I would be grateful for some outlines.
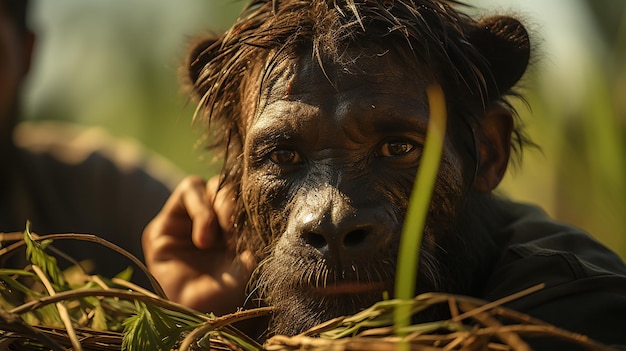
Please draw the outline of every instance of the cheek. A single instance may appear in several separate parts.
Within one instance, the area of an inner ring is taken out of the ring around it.
[[[416,169],[392,172],[385,172],[385,174],[379,174],[372,180],[372,188],[375,190],[371,193],[378,198],[378,201],[386,201],[391,207],[404,214],[408,205],[415,177]]]
[[[444,152],[441,159],[440,168],[434,191],[436,193],[445,193],[453,195],[461,196],[465,193],[464,186],[464,178],[463,163],[461,158],[454,150],[453,146],[449,142],[445,144]]]
[[[373,177],[359,183],[364,184],[371,183],[372,195],[378,197],[378,201],[384,201],[400,215],[403,221],[406,214],[414,184],[419,171],[419,166],[408,169],[373,169],[372,173]],[[431,212],[441,212],[442,208],[451,210],[452,204],[456,203],[456,199],[463,195],[463,183],[462,168],[459,157],[453,152],[451,147],[448,144],[444,150],[435,181],[430,206]]]
[[[244,207],[247,214],[249,224],[253,226],[254,230],[261,235],[267,240],[271,241],[282,233],[286,225],[286,219],[288,215],[287,204],[290,197],[290,188],[288,183],[269,174],[258,171],[252,173],[244,169],[241,185],[241,194]]]
[[[434,187],[431,201],[430,214],[431,220],[429,226],[434,227],[439,231],[447,231],[449,227],[457,218],[459,209],[464,197],[466,196],[466,188],[464,183],[462,162],[456,153],[449,151],[452,148],[448,147],[441,161],[438,175]]]

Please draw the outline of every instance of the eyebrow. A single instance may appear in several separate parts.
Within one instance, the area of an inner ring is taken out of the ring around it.
[[[420,108],[410,109],[405,107],[399,108],[395,106],[377,107],[372,104],[371,112],[366,114],[364,118],[372,118],[366,123],[361,124],[362,127],[369,128],[373,128],[377,132],[387,133],[410,132],[425,135],[428,124],[428,117],[423,115],[427,112]],[[372,112],[376,109],[379,111]]]

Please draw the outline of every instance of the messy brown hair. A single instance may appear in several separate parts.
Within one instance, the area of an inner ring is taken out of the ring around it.
[[[477,117],[486,106],[495,103],[508,105],[507,98],[514,94],[512,87],[525,71],[529,58],[529,37],[523,26],[507,17],[492,17],[477,21],[457,10],[465,5],[451,0],[254,0],[248,4],[230,29],[221,36],[206,38],[191,51],[186,69],[191,80],[193,93],[199,98],[199,114],[212,132],[212,146],[225,152],[224,177],[237,184],[241,163],[236,159],[241,155],[246,125],[246,116],[254,107],[247,95],[251,86],[259,88],[277,62],[311,52],[322,67],[325,62],[350,68],[353,57],[346,55],[347,49],[374,48],[391,51],[399,56],[412,69],[421,68],[444,88],[452,123],[468,126],[481,122]],[[512,148],[519,153],[527,141],[519,122],[514,126]]]

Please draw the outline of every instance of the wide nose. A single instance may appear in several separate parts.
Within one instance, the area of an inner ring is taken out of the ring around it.
[[[387,227],[387,221],[382,220],[380,215],[381,211],[369,206],[358,205],[351,198],[331,187],[324,189],[318,189],[315,194],[306,197],[305,205],[301,206],[292,220],[292,232],[303,244],[328,258],[333,258],[342,260],[355,258],[379,250],[387,239],[385,233],[389,231]]]

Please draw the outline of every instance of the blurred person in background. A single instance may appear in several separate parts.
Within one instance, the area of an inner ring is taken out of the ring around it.
[[[21,121],[20,109],[22,86],[29,71],[36,37],[29,27],[27,19],[28,0],[0,0],[0,163],[0,233],[23,232],[27,221],[32,222],[31,230],[40,235],[54,233],[86,233],[98,235],[126,249],[139,258],[143,259],[140,239],[143,228],[162,206],[170,194],[173,186],[180,178],[178,169],[156,155],[149,154],[135,143],[113,139],[100,129],[79,127],[50,122],[38,123]],[[130,262],[115,253],[94,244],[66,240],[53,243],[55,247],[78,261],[89,259],[95,266],[95,272],[111,278],[128,266]],[[3,267],[14,267],[25,262],[23,253],[19,252],[1,263]],[[139,277],[138,283],[146,281]]]

